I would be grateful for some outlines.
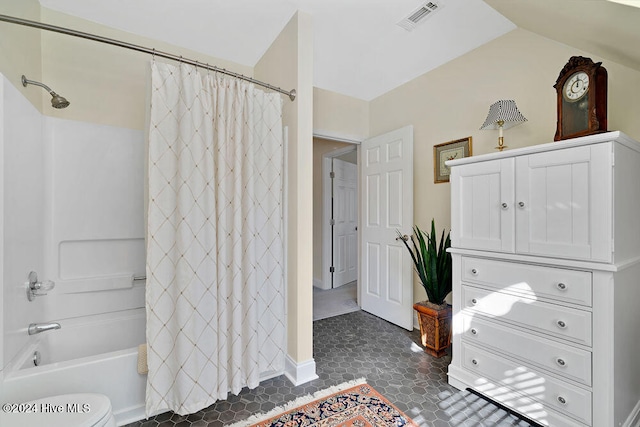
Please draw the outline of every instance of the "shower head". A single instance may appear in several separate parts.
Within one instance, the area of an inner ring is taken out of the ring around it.
[[[42,83],[30,80],[28,80],[23,74],[21,80],[24,87],[27,87],[28,84],[31,84],[42,87],[49,92],[52,97],[51,102],[52,106],[57,109],[61,109],[65,108],[71,104],[64,98],[56,93],[46,85]]]
[[[52,97],[51,102],[52,106],[57,109],[61,109],[65,108],[70,105],[70,102],[65,98],[59,95],[54,92],[51,92]]]

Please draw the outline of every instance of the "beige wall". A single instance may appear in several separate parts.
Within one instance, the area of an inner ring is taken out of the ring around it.
[[[8,23],[0,22],[0,71],[44,114],[64,118],[136,129],[143,129],[145,124],[149,55],[91,41]],[[0,13],[21,18],[38,21],[82,31],[168,52],[251,76],[253,68],[215,58],[165,43],[138,36],[40,7],[38,0],[25,0],[17,1],[1,0]],[[72,102],[68,108],[61,110],[52,109],[49,96],[43,89],[31,86],[23,88],[20,81],[22,73],[32,80],[43,82]]]
[[[322,163],[324,154],[331,152],[344,147],[352,146],[352,144],[335,141],[314,137],[313,142],[313,275],[314,281],[321,281],[322,277],[322,269],[323,253],[322,249],[323,209],[323,192]]]
[[[51,108],[48,94],[42,90],[44,114],[62,118],[117,126],[134,129],[143,129],[145,125],[145,115],[148,104],[146,90],[149,78],[150,55],[100,43],[50,32],[30,29],[36,33],[40,32],[42,39],[42,81],[71,102],[68,108],[61,110]],[[158,41],[138,36],[54,11],[42,8],[41,13],[42,21],[54,25],[61,26],[167,52],[251,76],[253,72],[252,68],[211,57],[200,53]]]
[[[298,12],[290,21],[254,68],[256,78],[268,81],[272,84],[288,89],[295,88],[298,94],[294,102],[286,100],[283,113],[284,125],[288,126],[287,187],[288,208],[287,213],[287,306],[288,356],[296,362],[310,361],[313,357],[312,300],[312,173],[313,96],[312,27],[311,16]]]
[[[514,99],[528,122],[505,131],[505,144],[512,148],[520,147],[553,141],[556,127],[556,95],[553,87],[560,71],[571,56],[578,55],[590,57],[595,61],[602,61],[609,74],[608,118],[610,130],[620,130],[635,138],[640,139],[640,73],[625,67],[558,43],[524,30],[517,29],[372,101],[370,105],[370,135],[377,135],[410,124],[414,124],[414,221],[419,227],[429,228],[431,218],[435,218],[437,228],[450,227],[450,184],[433,184],[433,145],[469,136],[473,137],[473,151],[474,155],[493,152],[497,141],[497,131],[479,130],[486,117],[489,105],[499,99]],[[415,283],[414,294],[416,301],[426,298],[423,288]]]
[[[31,80],[41,81],[42,76],[40,32],[38,30],[4,22],[0,22],[0,72],[17,88],[21,91],[37,109],[41,111],[42,89],[34,87],[24,88],[21,83],[21,76],[24,75]],[[36,21],[40,21],[40,6],[38,0],[1,0],[0,5],[0,14]]]
[[[350,140],[360,142],[369,136],[369,102],[322,89],[314,88],[313,127],[314,135],[317,136]]]

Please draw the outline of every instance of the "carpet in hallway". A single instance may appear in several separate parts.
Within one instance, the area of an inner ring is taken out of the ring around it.
[[[355,281],[336,288],[324,290],[314,287],[313,290],[313,319],[314,321],[349,313],[360,310],[357,301],[357,283]]]

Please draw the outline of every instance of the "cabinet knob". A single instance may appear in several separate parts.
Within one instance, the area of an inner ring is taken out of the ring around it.
[[[566,323],[564,321],[560,320],[559,319],[556,323],[559,328],[564,329],[567,327]]]
[[[474,298],[472,299],[471,300],[472,305],[476,305],[478,301],[476,301],[478,300]]]
[[[521,200],[518,204],[518,205],[520,208],[524,208],[525,207],[525,203],[522,201]]]
[[[476,359],[472,359],[472,364],[477,366],[479,363]]]
[[[559,290],[564,291],[567,289],[567,285],[565,283],[559,282],[561,283],[557,283],[557,285],[556,285]]]
[[[567,401],[563,396],[558,396],[557,399],[560,404],[565,405],[566,405]]]
[[[503,210],[507,210],[508,208],[508,204],[506,203],[502,203],[501,206]]]
[[[478,334],[478,331],[474,328],[473,328],[470,330],[471,334],[476,335]]]
[[[477,275],[478,273],[477,269],[473,268],[471,271],[471,272],[473,275]]]
[[[565,360],[561,358],[557,358],[556,361],[557,364],[561,367],[566,367],[566,365],[567,365]]]

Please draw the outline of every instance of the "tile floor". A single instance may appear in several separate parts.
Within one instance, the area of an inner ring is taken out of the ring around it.
[[[367,382],[421,426],[429,427],[514,426],[525,427],[529,424],[469,392],[459,391],[448,385],[446,373],[450,357],[435,359],[424,353],[419,346],[420,340],[418,331],[409,332],[362,311],[358,311],[314,322],[314,355],[319,379],[294,388],[284,376],[265,381],[254,390],[243,389],[239,396],[230,396],[228,400],[219,402],[195,414],[181,416],[171,413],[161,414],[153,418],[130,424],[125,427],[219,427],[244,419],[257,412],[264,412],[298,397],[347,381],[364,377]]]

